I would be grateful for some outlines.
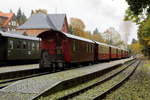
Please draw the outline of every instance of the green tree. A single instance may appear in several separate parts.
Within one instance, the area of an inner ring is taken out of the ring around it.
[[[17,23],[20,25],[24,23],[27,19],[25,15],[21,10],[21,8],[19,8],[17,12],[16,19]]]
[[[143,50],[142,51],[145,55],[150,57],[150,17],[147,18],[147,19],[143,21],[139,27],[138,33],[138,37],[140,42],[143,46]]]
[[[93,34],[100,34],[99,30],[96,28],[95,29],[93,32]]]
[[[150,0],[126,0],[129,6],[129,8],[133,13],[134,15],[138,15],[149,14],[150,12]]]
[[[31,15],[33,15],[35,13],[34,10],[31,10]]]
[[[139,24],[138,35],[139,41],[142,46],[142,52],[146,55],[150,57],[150,33],[149,35],[150,31],[150,16],[149,18],[150,14],[150,0],[126,0],[129,6],[130,7],[126,10],[125,19],[125,20],[129,20],[138,24]]]

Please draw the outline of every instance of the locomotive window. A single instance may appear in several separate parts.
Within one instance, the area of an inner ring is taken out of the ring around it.
[[[9,48],[12,49],[13,49],[13,41],[11,39],[9,42]]]

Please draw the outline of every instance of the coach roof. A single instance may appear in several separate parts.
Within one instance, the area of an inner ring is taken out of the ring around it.
[[[40,40],[40,39],[36,37],[26,36],[19,34],[11,33],[0,31],[0,35],[4,37],[9,37],[22,39],[33,40]]]
[[[81,37],[67,33],[62,32],[64,33],[63,34],[67,37],[79,40],[88,42],[93,43],[94,43],[92,40]]]

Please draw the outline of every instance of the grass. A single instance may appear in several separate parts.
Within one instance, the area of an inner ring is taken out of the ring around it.
[[[150,100],[150,60],[147,60],[143,66],[138,67],[134,74],[131,76],[129,80],[118,89],[114,91],[112,91],[112,93],[106,96],[106,98],[102,100]]]

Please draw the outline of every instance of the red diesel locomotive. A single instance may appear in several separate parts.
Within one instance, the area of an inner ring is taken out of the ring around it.
[[[37,36],[40,37],[42,39],[40,44],[41,50],[41,55],[40,68],[47,67],[53,67],[51,68],[58,67],[64,67],[69,64],[75,65],[76,64],[84,64],[96,62],[103,60],[108,60],[125,58],[129,56],[128,53],[128,51],[126,50],[121,49],[114,46],[109,45],[95,41],[70,34],[58,31],[50,30],[48,31],[43,32]]]

